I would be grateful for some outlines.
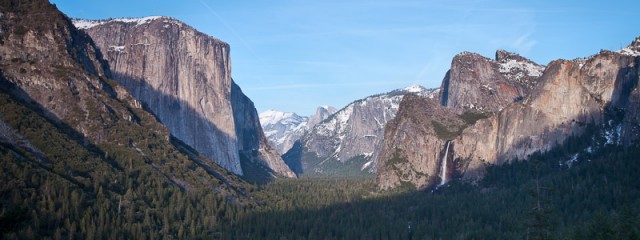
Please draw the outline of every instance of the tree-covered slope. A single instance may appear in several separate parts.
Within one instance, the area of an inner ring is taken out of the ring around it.
[[[100,53],[87,35],[75,29],[68,18],[47,1],[0,1],[0,165],[0,239],[45,239],[49,238],[124,239],[194,238],[200,236],[212,236],[224,229],[234,213],[253,205],[249,192],[252,187],[172,137],[166,127],[161,124],[120,86],[109,78],[109,70]]]

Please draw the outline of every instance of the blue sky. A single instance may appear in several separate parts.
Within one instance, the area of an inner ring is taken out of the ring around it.
[[[628,45],[635,37],[640,36],[640,1],[551,1],[545,0],[525,1],[471,0],[424,1],[382,0],[355,1],[335,0],[312,1],[292,0],[246,1],[185,0],[181,1],[155,0],[50,0],[71,18],[100,19],[112,17],[141,17],[155,15],[170,16],[182,21],[205,33],[231,44],[232,76],[254,102],[259,112],[272,108],[283,111],[291,111],[304,115],[313,114],[317,105],[330,105],[340,108],[354,100],[414,84],[438,88],[453,56],[462,51],[476,52],[492,58],[497,49],[513,51],[544,65],[557,58],[571,59],[589,56],[603,49],[616,50]]]

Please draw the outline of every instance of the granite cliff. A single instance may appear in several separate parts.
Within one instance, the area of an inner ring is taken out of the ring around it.
[[[110,70],[100,51],[87,34],[75,28],[71,21],[53,5],[45,1],[22,2],[18,1],[7,1],[0,4],[0,95],[2,102],[0,117],[0,140],[11,148],[25,148],[39,159],[43,171],[57,174],[82,187],[103,184],[105,188],[121,189],[123,182],[100,183],[105,177],[120,178],[123,171],[151,170],[152,176],[161,178],[176,186],[187,190],[195,188],[215,188],[220,192],[228,192],[218,187],[225,185],[237,190],[240,184],[224,170],[172,138],[167,128],[161,124],[121,85],[109,78]],[[184,166],[191,166],[199,171],[183,171]]]
[[[319,106],[316,110],[315,114],[310,116],[309,117],[306,125],[308,130],[312,129],[314,127],[338,111],[339,110],[334,107],[330,106]]]
[[[406,98],[401,104],[398,116],[386,126],[384,144],[380,155],[377,176],[378,186],[383,189],[395,188],[406,182],[419,188],[431,187],[455,177],[478,179],[488,164],[501,164],[516,159],[524,159],[534,152],[548,150],[552,147],[563,143],[568,137],[581,135],[589,125],[595,125],[610,132],[615,143],[628,144],[638,138],[638,67],[639,61],[637,47],[640,40],[636,39],[630,46],[618,52],[604,51],[584,59],[553,61],[545,68],[517,55],[501,51],[497,51],[495,61],[479,55],[465,52],[456,56],[443,81],[439,105],[419,97]]]
[[[110,66],[113,78],[123,86],[164,124],[169,128],[171,134],[227,169],[239,175],[243,174],[241,159],[259,163],[276,173],[288,177],[295,177],[282,160],[265,139],[253,104],[232,80],[228,44],[202,33],[179,21],[165,17],[146,17],[103,20],[99,21],[75,20],[74,24],[91,36],[103,53]]]
[[[496,52],[496,60],[490,59],[474,53],[464,52],[455,56],[451,64],[451,68],[446,74],[441,86],[442,92],[440,98],[442,105],[459,114],[470,111],[483,112],[495,112],[501,110],[509,104],[522,98],[536,85],[537,79],[542,73],[544,67],[518,55],[501,50]]]
[[[178,226],[172,227],[165,224],[165,231],[151,226],[143,232],[137,230],[158,222],[181,222],[172,212],[181,210],[168,202],[175,200],[184,204],[191,197],[205,203],[253,204],[246,183],[177,139],[122,86],[110,78],[110,71],[99,50],[87,34],[75,28],[72,21],[46,0],[0,0],[0,166],[0,203],[2,233],[0,238],[15,239],[77,238],[93,239],[107,237],[120,239],[133,238],[156,238],[178,232]],[[211,224],[206,224],[198,217],[192,223],[212,228]],[[197,211],[204,209],[200,204]]]

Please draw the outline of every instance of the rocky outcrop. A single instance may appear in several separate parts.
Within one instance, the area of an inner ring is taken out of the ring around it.
[[[439,104],[435,104],[431,101],[421,101],[415,98],[410,98],[411,101],[401,103],[413,105],[386,126],[384,141],[380,146],[380,154],[373,157],[379,164],[377,175],[379,188],[387,189],[399,186],[405,181],[421,188],[433,185],[447,173],[457,174],[450,169],[467,164],[459,159],[442,168],[444,160],[452,161],[453,151],[449,154],[445,149],[454,150],[456,145],[448,142],[459,136],[464,128],[503,109],[513,103],[521,101],[533,90],[544,67],[516,54],[498,50],[494,60],[469,52],[460,53],[453,58],[450,69],[446,74],[440,87]],[[443,158],[446,152],[447,158]]]
[[[623,117],[622,121],[621,135],[624,145],[628,146],[640,139],[640,90],[636,82],[636,86],[628,86],[632,89],[629,93],[628,101],[626,104],[624,119]],[[618,52],[626,56],[640,57],[640,37],[638,37],[628,46]]]
[[[354,158],[359,157],[364,161],[356,168],[360,171],[369,171],[374,172],[377,164],[372,157],[378,154],[383,137],[385,124],[395,117],[399,104],[405,94],[410,93],[419,94],[433,99],[438,91],[428,89],[418,86],[413,86],[408,88],[395,90],[388,93],[371,96],[351,103],[314,127],[300,139],[300,149],[292,149],[292,151],[303,151],[296,156],[303,158],[299,160],[286,159],[287,163],[301,161],[303,171],[321,173],[327,172],[324,165],[329,166],[328,161],[337,161],[343,163],[347,162]]]
[[[501,164],[514,159],[524,159],[536,151],[547,151],[557,143],[562,143],[570,136],[580,135],[588,124],[602,125],[609,122],[616,122],[614,127],[631,129],[638,124],[632,115],[639,106],[631,104],[636,98],[631,97],[633,92],[637,92],[638,73],[640,58],[607,51],[604,51],[585,60],[558,60],[550,63],[540,80],[540,86],[523,102],[514,104],[491,118],[480,120],[473,126],[463,131],[461,136],[455,141],[455,158],[469,162],[471,166],[461,171],[468,172],[465,177],[478,177],[482,172],[483,164]],[[623,142],[629,143],[637,138],[637,133],[627,133],[628,129],[622,136],[615,136]],[[627,121],[620,121],[616,115],[626,114]]]
[[[55,175],[55,181],[85,191],[90,195],[115,202],[118,197],[122,203],[124,193],[141,194],[150,190],[142,188],[151,182],[160,184],[165,189],[177,187],[183,190],[214,191],[220,193],[246,194],[241,181],[204,157],[198,157],[196,153],[186,153],[170,136],[169,131],[148,112],[142,109],[142,104],[131,96],[127,90],[109,77],[110,71],[98,48],[86,33],[75,28],[70,20],[46,0],[24,1],[9,1],[0,2],[0,141],[4,149],[14,149],[19,159],[15,166],[28,165],[31,158],[36,158],[38,166],[32,172],[40,176]],[[38,183],[33,182],[33,189],[39,189]],[[92,199],[86,204],[96,204]],[[16,175],[11,178],[22,178]]]
[[[620,144],[629,144],[638,138],[638,91],[637,86],[640,60],[636,47],[639,42],[637,38],[632,45],[618,52],[603,51],[586,59],[552,61],[541,74],[540,66],[518,56],[500,51],[496,52],[496,61],[486,59],[474,54],[464,53],[456,56],[442,86],[441,104],[466,123],[462,125],[455,123],[455,117],[447,121],[434,121],[432,114],[443,115],[439,106],[426,103],[416,104],[417,100],[403,102],[400,109],[420,107],[399,115],[385,130],[385,142],[379,161],[382,168],[378,168],[378,186],[384,190],[400,186],[403,182],[412,184],[419,188],[434,186],[446,176],[451,176],[475,179],[481,177],[487,164],[500,164],[516,159],[524,159],[536,151],[546,151],[557,144],[563,143],[569,136],[580,136],[588,125],[593,124],[613,129],[612,137]],[[439,134],[437,128],[442,132],[451,134]],[[443,126],[450,130],[442,131]]]
[[[225,168],[237,174],[243,174],[240,162],[241,151],[258,151],[259,154],[245,154],[258,158],[249,160],[263,163],[267,166],[278,166],[283,165],[281,158],[270,149],[267,142],[261,141],[262,133],[253,105],[233,82],[231,78],[229,52],[229,45],[219,40],[206,35],[174,19],[163,17],[148,17],[136,19],[115,19],[99,21],[75,20],[75,25],[87,32],[103,52],[111,67],[113,78],[121,84],[148,108],[170,131],[176,137],[212,159]],[[292,176],[291,171],[285,168],[271,169],[286,176]]]
[[[427,186],[440,180],[440,174],[442,167],[443,161],[433,161],[437,159],[443,159],[446,151],[445,147],[449,142],[446,135],[453,132],[457,132],[466,124],[461,118],[449,109],[442,107],[436,99],[431,99],[413,95],[407,95],[403,99],[396,117],[387,124],[384,135],[384,143],[378,158],[377,177],[378,186],[383,189],[388,189],[398,187],[404,182],[413,184],[420,187]]]
[[[104,142],[110,133],[99,125],[109,125],[123,118],[128,120],[134,114],[120,106],[116,108],[110,105],[120,105],[111,98],[115,96],[121,99],[127,99],[126,91],[120,87],[110,83],[106,76],[108,69],[90,38],[72,26],[71,22],[46,1],[35,1],[31,3],[13,4],[17,6],[33,4],[33,8],[38,10],[34,14],[42,14],[40,18],[32,19],[33,15],[22,12],[3,12],[0,16],[1,23],[0,30],[1,41],[0,52],[2,64],[0,86],[7,92],[40,106],[49,118],[59,123],[64,122],[92,141],[97,144]],[[89,121],[91,112],[96,114],[104,121]],[[112,95],[103,96],[98,93],[108,93]]]
[[[537,79],[542,73],[544,67],[518,55],[501,50],[496,52],[496,60],[489,59],[474,53],[464,52],[455,56],[451,64],[451,68],[446,74],[441,87],[442,93],[440,98],[442,105],[447,107],[459,114],[470,111],[487,112],[495,112],[502,109],[512,102],[521,100],[536,84]]]
[[[319,106],[316,111],[314,115],[311,116],[310,115],[306,125],[308,130],[311,129],[321,122],[328,118],[330,116],[338,111],[335,107],[329,106]]]
[[[283,176],[291,178],[297,177],[289,168],[282,159],[277,151],[273,149],[264,134],[261,127],[258,114],[252,101],[247,96],[243,94],[239,86],[232,82],[232,88],[231,92],[232,100],[232,107],[234,114],[234,118],[236,130],[236,136],[238,136],[239,148],[240,154],[242,154],[250,161],[258,161],[258,163]]]

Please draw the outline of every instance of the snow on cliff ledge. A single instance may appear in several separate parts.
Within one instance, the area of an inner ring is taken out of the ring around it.
[[[522,61],[512,60],[508,60],[508,61],[501,63],[500,62],[500,66],[499,71],[502,73],[509,73],[513,70],[511,69],[516,69],[521,71],[525,71],[527,75],[535,77],[540,77],[544,71],[544,67],[531,63]]]
[[[157,16],[148,16],[150,17],[136,18],[120,18],[104,20],[89,20],[75,19],[73,20],[73,24],[79,29],[87,29],[100,25],[112,22],[133,23],[137,25],[139,25],[144,24],[157,19],[165,18],[167,17]]]
[[[640,56],[640,37],[638,37],[628,46],[616,52],[626,55],[633,56]]]

